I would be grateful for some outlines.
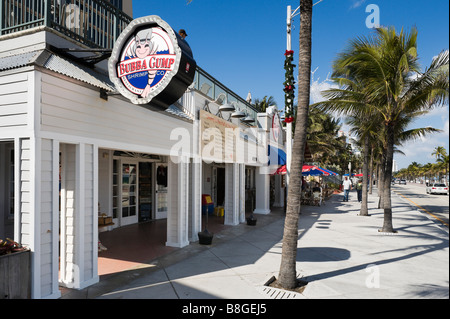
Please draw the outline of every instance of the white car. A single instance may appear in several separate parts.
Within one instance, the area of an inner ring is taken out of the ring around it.
[[[441,183],[435,183],[430,186],[427,186],[426,191],[427,194],[447,194],[449,193],[449,189],[445,184]]]

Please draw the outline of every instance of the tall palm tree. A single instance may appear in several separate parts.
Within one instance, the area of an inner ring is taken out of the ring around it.
[[[380,121],[377,121],[375,116],[367,117],[352,116],[348,119],[347,123],[352,127],[351,132],[359,138],[359,144],[361,144],[363,149],[363,172],[362,183],[363,187],[362,192],[362,199],[360,211],[360,216],[368,216],[368,191],[367,186],[369,182],[368,178],[369,172],[369,153],[371,149],[370,145],[371,141],[377,134],[377,129],[379,126]]]
[[[307,129],[310,98],[311,47],[312,21],[312,13],[313,5],[312,0],[300,0],[300,25],[299,38],[300,42],[298,72],[299,72],[298,83],[298,104],[292,156],[290,178],[287,200],[287,206],[283,237],[282,254],[278,282],[283,288],[288,289],[295,288],[297,284],[296,271],[297,244],[298,238],[298,225],[300,209],[302,168],[304,161],[304,154],[307,135]]]
[[[362,37],[352,41],[346,50],[340,54],[337,60],[338,70],[346,70],[364,82],[364,88],[368,103],[336,103],[328,109],[351,113],[357,112],[371,114],[374,110],[382,116],[383,120],[382,128],[385,133],[384,144],[384,152],[385,160],[382,165],[383,181],[384,218],[382,232],[394,232],[392,221],[391,188],[393,154],[399,127],[404,119],[422,114],[436,107],[441,106],[448,100],[448,51],[444,51],[433,60],[429,68],[422,73],[418,62],[417,47],[417,30],[413,28],[410,34],[405,33],[402,29],[398,35],[394,28],[378,28],[374,35],[368,38]]]

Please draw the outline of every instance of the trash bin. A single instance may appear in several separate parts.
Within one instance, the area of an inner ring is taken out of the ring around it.
[[[202,194],[202,214],[204,215],[209,214],[207,215],[212,215],[214,212],[214,203],[213,203],[210,195],[208,194]]]

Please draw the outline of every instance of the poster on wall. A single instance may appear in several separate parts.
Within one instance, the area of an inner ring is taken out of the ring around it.
[[[167,23],[157,16],[148,16],[133,20],[121,34],[115,44],[108,65],[109,75],[117,90],[134,104],[147,105],[151,103],[155,106],[166,108],[179,99],[193,81],[195,75],[196,63],[192,56],[192,52],[187,42],[178,35]]]

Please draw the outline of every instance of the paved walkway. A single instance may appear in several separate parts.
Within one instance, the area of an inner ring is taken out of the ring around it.
[[[431,219],[397,195],[392,195],[394,229],[398,231],[395,235],[379,233],[383,220],[383,210],[376,209],[378,198],[375,190],[374,194],[369,196],[369,217],[358,216],[360,204],[356,200],[356,192],[351,193],[349,202],[342,202],[343,195],[333,195],[321,207],[302,206],[299,227],[297,266],[298,277],[309,282],[302,293],[295,293],[264,286],[272,276],[278,276],[281,254],[284,213],[279,209],[266,216],[257,216],[258,220],[256,227],[243,224],[229,228],[215,235],[211,246],[192,244],[151,262],[110,277],[88,288],[66,294],[62,298],[111,299],[273,299],[359,298],[366,299],[389,298],[449,298],[449,237],[448,228]]]

